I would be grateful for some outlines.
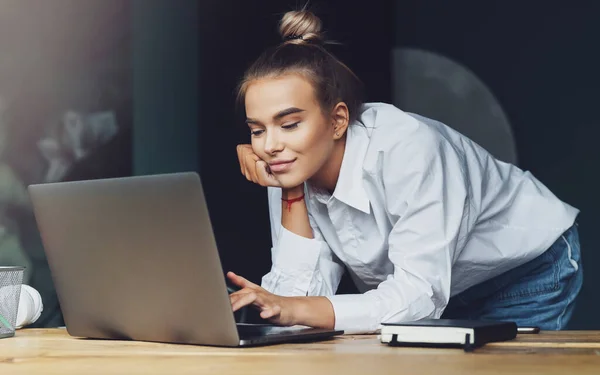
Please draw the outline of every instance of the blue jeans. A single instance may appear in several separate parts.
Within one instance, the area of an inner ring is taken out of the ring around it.
[[[451,298],[441,318],[452,319],[500,320],[516,322],[518,326],[537,326],[544,330],[561,330],[566,328],[572,315],[576,298],[582,286],[583,277],[578,230],[576,223],[559,237],[551,247],[541,255],[529,262],[471,288]]]

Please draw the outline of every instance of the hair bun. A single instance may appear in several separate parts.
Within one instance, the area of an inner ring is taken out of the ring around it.
[[[280,34],[285,42],[299,44],[310,42],[323,43],[323,37],[321,33],[322,29],[322,24],[320,19],[310,11],[302,10],[300,11],[291,11],[286,13],[282,18],[280,22],[279,29]]]

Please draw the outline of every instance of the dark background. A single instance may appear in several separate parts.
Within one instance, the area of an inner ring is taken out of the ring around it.
[[[599,172],[600,150],[598,143],[600,128],[595,114],[600,83],[600,53],[597,47],[600,30],[600,3],[593,1],[562,2],[472,1],[449,2],[442,0],[419,1],[379,0],[357,3],[338,0],[310,2],[312,8],[321,18],[331,38],[344,44],[330,49],[356,72],[366,84],[368,101],[392,102],[391,50],[398,47],[414,47],[446,56],[468,68],[491,90],[508,116],[516,142],[519,166],[531,172],[561,198],[582,210],[579,220],[585,281],[572,324],[575,329],[600,329],[595,318],[600,315],[600,303],[594,300],[594,287],[600,283],[599,239],[593,235],[600,222]],[[85,1],[53,0],[54,5],[61,2],[69,6],[87,8],[91,2],[114,8],[122,15],[105,24],[106,28],[123,30],[118,40],[130,43],[131,113],[122,115],[127,126],[114,140],[74,167],[67,179],[80,179],[195,170],[201,174],[224,270],[232,270],[257,283],[270,267],[270,233],[265,189],[248,182],[239,172],[235,146],[249,141],[248,131],[243,123],[244,112],[235,110],[235,88],[245,69],[266,47],[278,43],[277,23],[284,12],[305,4],[295,0],[177,0]],[[94,50],[94,59],[111,60],[123,51],[121,42],[118,48]],[[74,35],[87,25],[83,22],[72,22]],[[346,293],[354,290],[347,278],[340,289]],[[127,10],[120,9],[124,3],[130,4]],[[102,30],[90,34],[100,35]]]

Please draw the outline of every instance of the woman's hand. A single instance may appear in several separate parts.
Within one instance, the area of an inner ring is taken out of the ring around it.
[[[296,324],[294,317],[294,299],[290,297],[285,297],[274,295],[261,287],[232,272],[228,272],[227,277],[234,284],[242,288],[242,289],[229,295],[232,306],[234,312],[247,305],[251,305],[259,310],[261,318],[270,320],[272,323],[285,326],[290,326]]]
[[[332,304],[326,297],[320,296],[310,296],[288,297],[279,296],[271,293],[259,286],[232,272],[228,272],[227,276],[230,281],[242,289],[229,295],[234,312],[245,306],[251,305],[259,310],[261,318],[270,320],[272,323],[284,326],[301,325],[317,328],[330,329],[334,329],[335,325],[335,316]]]
[[[268,186],[281,187],[281,184],[271,172],[267,163],[261,159],[254,153],[250,144],[241,144],[237,146],[237,151],[241,172],[248,180],[265,187]]]

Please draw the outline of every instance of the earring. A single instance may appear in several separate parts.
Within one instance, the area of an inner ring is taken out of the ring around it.
[[[336,132],[335,135],[338,136],[339,136],[339,133]]]

